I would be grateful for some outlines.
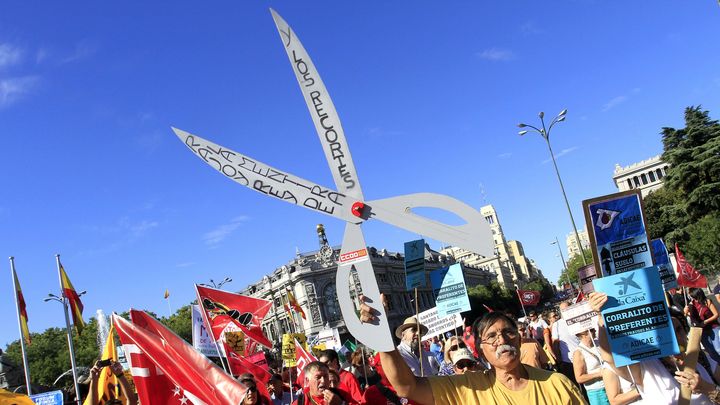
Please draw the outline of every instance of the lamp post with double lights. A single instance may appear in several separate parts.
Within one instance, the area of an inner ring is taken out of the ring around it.
[[[523,123],[518,124],[518,128],[532,128],[529,130],[524,129],[518,132],[521,137],[529,132],[536,132],[541,135],[547,144],[561,190],[571,221],[576,241],[580,250],[580,252],[584,264],[587,265],[587,263],[574,219],[561,178],[550,142],[550,132],[553,126],[558,123],[564,121],[566,117],[567,109],[563,109],[551,122],[550,125],[546,127],[544,120],[544,112],[540,112],[538,115],[541,121],[541,128]]]
[[[74,347],[72,337],[72,330],[70,324],[67,299],[62,293],[61,297],[51,293],[50,292],[47,297],[43,299],[44,302],[55,301],[59,302],[62,304],[64,311],[66,326],[66,330],[71,364],[71,368],[76,396],[76,403],[80,405],[79,387],[78,382],[77,369],[75,361]],[[78,297],[84,295],[87,291],[82,291],[78,293]]]

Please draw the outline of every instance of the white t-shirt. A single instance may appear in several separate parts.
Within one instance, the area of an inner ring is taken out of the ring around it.
[[[531,337],[535,339],[543,339],[543,330],[549,326],[542,318],[538,317],[535,321],[532,321],[528,324],[533,333]]]
[[[643,381],[642,387],[638,387],[645,403],[658,405],[663,404],[676,404],[680,394],[680,388],[678,383],[675,379],[661,363],[659,359],[654,359],[641,362]],[[694,405],[711,405],[712,403],[706,395],[702,394],[692,394],[690,402]],[[701,365],[696,368],[700,377],[707,381],[712,381],[712,379]]]
[[[570,334],[565,319],[559,319],[555,321],[551,330],[553,340],[559,340],[559,346],[561,357],[561,361],[568,363],[572,363],[572,357],[573,353],[577,348],[579,344],[579,339],[574,335]]]

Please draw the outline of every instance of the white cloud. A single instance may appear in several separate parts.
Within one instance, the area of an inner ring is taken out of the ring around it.
[[[507,152],[505,153],[499,154],[497,157],[501,159],[507,159],[511,157],[512,155],[512,153]]]
[[[602,111],[605,112],[627,101],[630,97],[639,93],[641,89],[637,88],[633,88],[628,94],[616,96],[610,100],[602,106]]]
[[[180,263],[176,264],[175,268],[183,268],[190,267],[196,264],[194,263],[196,262],[182,262],[184,263]]]
[[[477,52],[477,56],[483,59],[494,61],[507,61],[516,59],[516,55],[512,51],[503,49],[494,48],[490,48],[478,53]]]
[[[249,219],[247,216],[239,216],[232,219],[229,224],[224,224],[206,233],[202,237],[206,245],[214,246],[221,242],[228,237],[235,231],[245,222]]]
[[[529,35],[535,35],[540,34],[545,32],[537,26],[534,22],[530,21],[529,21],[520,26],[520,30],[522,34]]]
[[[17,64],[21,61],[22,55],[22,50],[9,44],[3,43],[5,44],[0,44],[0,68],[11,66]]]
[[[574,151],[580,148],[576,146],[575,146],[568,148],[564,149],[557,153],[555,153],[555,159],[557,159]],[[551,162],[550,158],[540,162],[544,164]]]
[[[79,41],[75,46],[75,48],[71,54],[61,60],[62,64],[74,62],[88,57],[97,52],[98,46],[92,42],[87,40]]]
[[[39,78],[35,76],[27,76],[23,77],[17,77],[4,79],[0,80],[0,108],[6,107],[16,102],[25,96],[36,86],[39,81]]]

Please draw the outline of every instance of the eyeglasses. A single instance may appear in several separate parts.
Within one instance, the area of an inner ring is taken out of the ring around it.
[[[500,331],[500,333],[492,332],[487,335],[483,340],[482,338],[482,343],[493,345],[496,343],[500,335],[502,335],[506,341],[513,340],[519,335],[517,329],[507,328]]]
[[[256,392],[258,391],[256,386],[251,386],[247,388],[247,392],[250,393]]]

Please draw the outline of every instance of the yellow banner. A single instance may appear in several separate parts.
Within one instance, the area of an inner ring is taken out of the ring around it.
[[[112,372],[109,366],[101,369],[98,381],[98,400],[97,404],[102,405],[108,402],[112,399],[120,399],[124,404],[126,401],[126,397],[120,386],[116,376]],[[101,360],[111,359],[113,362],[117,362],[118,357],[114,340],[114,325],[111,323],[107,339],[102,353]],[[91,405],[89,399],[89,394],[83,405]]]
[[[307,340],[305,334],[301,333],[293,333],[291,334],[284,334],[282,342],[282,357],[287,367],[294,367],[296,364],[296,353],[294,340],[297,340],[300,345],[307,351]]]

